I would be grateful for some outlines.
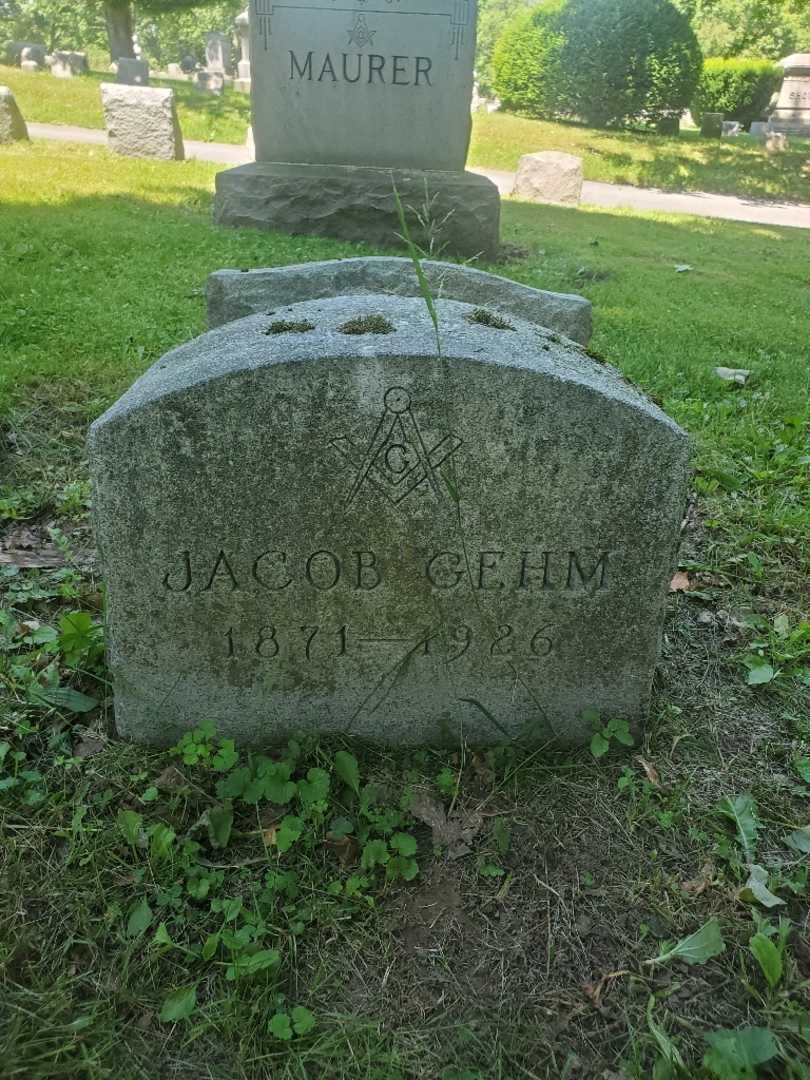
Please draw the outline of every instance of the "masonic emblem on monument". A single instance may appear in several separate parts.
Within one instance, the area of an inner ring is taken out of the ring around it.
[[[355,19],[352,27],[348,32],[348,42],[347,47],[354,44],[361,49],[372,43],[377,30],[370,30],[365,17],[359,12],[355,14]]]
[[[421,430],[412,412],[410,395],[403,387],[392,387],[384,394],[384,411],[367,446],[363,449],[346,436],[334,439],[331,445],[355,467],[355,474],[345,504],[350,505],[366,482],[374,486],[396,507],[409,495],[427,482],[437,496],[441,487],[435,471],[457,451],[463,441],[452,433],[446,434],[428,449]]]

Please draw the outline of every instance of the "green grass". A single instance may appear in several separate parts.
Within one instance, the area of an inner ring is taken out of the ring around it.
[[[304,1078],[472,1080],[619,1075],[647,1080],[664,1052],[646,1011],[686,1061],[681,1077],[711,1079],[701,1064],[711,1031],[749,1026],[769,1029],[778,1041],[781,1075],[798,1078],[809,1051],[808,863],[784,839],[810,820],[810,727],[807,564],[810,551],[807,233],[726,222],[505,203],[502,224],[509,260],[492,269],[539,287],[585,293],[595,304],[594,349],[655,396],[695,439],[697,472],[681,557],[694,589],[671,596],[654,708],[642,745],[628,755],[528,756],[518,751],[392,754],[356,748],[362,782],[378,782],[382,806],[417,843],[418,877],[387,882],[383,870],[341,864],[339,841],[322,842],[332,813],[363,818],[356,796],[339,777],[335,743],[304,746],[294,781],[315,767],[331,778],[326,811],[302,810],[305,832],[287,854],[278,854],[278,809],[265,799],[255,806],[234,795],[233,835],[224,849],[212,847],[207,821],[225,796],[215,790],[234,764],[190,749],[167,755],[120,742],[107,733],[111,706],[100,644],[101,584],[84,560],[92,545],[84,440],[87,424],[164,351],[204,329],[204,281],[210,270],[346,256],[363,249],[338,242],[215,229],[210,224],[213,165],[122,160],[98,148],[39,144],[0,149],[0,536],[19,554],[46,537],[73,560],[55,571],[0,567],[0,1021],[4,1076],[16,1078]],[[401,801],[415,785],[465,816],[485,813],[470,856],[448,860]],[[755,855],[782,905],[770,913],[735,896],[748,877],[747,858],[720,801],[751,792],[760,824]],[[669,941],[691,934],[716,917],[726,950],[702,965],[646,964]],[[760,920],[782,915],[791,926],[779,983],[771,990],[749,944]],[[278,949],[279,963],[233,981],[226,974],[242,939],[219,936],[209,957],[200,950],[224,925],[265,950]],[[101,702],[84,714],[36,702],[30,688],[50,677]],[[270,1017],[297,1005],[313,1011],[317,1027],[286,1042],[267,1029]],[[160,1019],[168,993],[194,985],[197,1005],[186,1020]],[[759,654],[777,674],[764,686],[747,686],[743,656]],[[716,365],[751,369],[746,386],[725,384],[712,373]],[[292,893],[271,872],[288,868],[299,876]],[[355,874],[368,879],[353,896],[345,888]],[[78,609],[87,619],[61,622]]]
[[[723,140],[703,140],[697,131],[684,131],[677,139],[635,132],[606,132],[577,125],[530,120],[503,113],[488,114],[479,112],[474,115],[469,165],[514,171],[521,155],[542,150],[560,150],[583,156],[585,179],[678,191],[695,190],[810,203],[810,140],[791,140],[791,151],[771,157],[749,136]],[[8,85],[16,96],[25,117],[31,121],[103,128],[99,84],[113,76],[99,72],[70,80],[58,80],[45,73],[23,73],[19,68],[0,66],[0,85]],[[249,96],[228,90],[218,97],[201,93],[188,83],[153,80],[153,84],[174,87],[183,134],[186,139],[243,144],[250,118]]]
[[[476,113],[468,163],[475,166],[515,171],[520,155],[545,150],[557,150],[583,156],[584,179],[677,191],[702,191],[765,199],[779,199],[810,203],[810,140],[791,139],[790,151],[770,156],[748,135],[722,140],[703,139],[697,131],[684,131],[675,139],[651,133],[602,131],[578,125],[533,120],[502,113]]]
[[[110,72],[92,72],[87,75],[67,80],[53,78],[48,72],[26,73],[15,67],[0,65],[0,85],[7,85],[13,92],[26,119],[33,122],[60,124],[100,129],[104,127],[99,84],[116,79]],[[182,81],[152,79],[150,85],[174,88],[181,130],[185,139],[243,144],[250,119],[250,100],[248,95],[227,89],[220,95],[207,94]]]

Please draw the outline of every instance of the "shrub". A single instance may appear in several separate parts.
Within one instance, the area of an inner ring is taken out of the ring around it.
[[[565,74],[565,101],[568,109],[589,123],[598,126],[616,125],[639,119],[655,124],[666,116],[682,112],[692,100],[701,70],[702,56],[689,20],[668,0],[569,0],[557,26],[566,40],[559,56],[559,64]]]
[[[565,0],[546,0],[540,5],[521,11],[508,22],[495,46],[492,61],[493,86],[505,109],[535,117],[550,117],[566,111],[560,96],[563,82],[559,59],[564,40],[556,27]]]
[[[707,59],[691,106],[691,110],[696,123],[700,124],[704,112],[722,113],[726,119],[737,121],[746,126],[762,117],[782,77],[782,69],[771,61],[744,58],[732,59]]]

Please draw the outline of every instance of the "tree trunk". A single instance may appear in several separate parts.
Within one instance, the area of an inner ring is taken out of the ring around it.
[[[133,33],[133,20],[130,0],[104,0],[104,11],[111,59],[114,63],[121,57],[134,58]]]

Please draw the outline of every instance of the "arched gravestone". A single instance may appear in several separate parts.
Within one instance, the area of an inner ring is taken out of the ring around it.
[[[591,707],[638,723],[646,712],[685,495],[688,451],[685,433],[610,367],[593,361],[575,342],[516,318],[498,328],[486,313],[460,301],[437,301],[443,356],[438,360],[433,328],[420,298],[365,295],[310,301],[232,322],[178,348],[156,363],[90,430],[96,532],[109,594],[108,628],[118,730],[123,735],[165,745],[204,719],[215,720],[220,733],[261,744],[301,731],[342,732],[388,744],[525,741],[576,743],[591,735],[582,711]]]

